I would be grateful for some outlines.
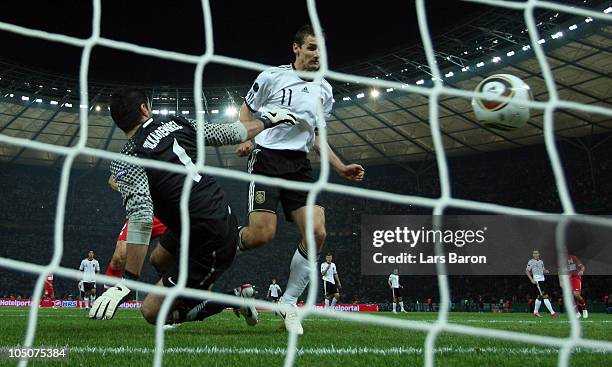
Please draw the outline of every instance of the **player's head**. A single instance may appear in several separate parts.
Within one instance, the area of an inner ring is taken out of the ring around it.
[[[88,255],[87,255],[90,260],[94,258],[95,254],[93,250],[89,250],[88,253]]]
[[[272,284],[276,284],[276,278],[272,278]]]
[[[116,125],[122,130],[127,133],[135,127],[150,118],[152,115],[151,105],[147,96],[142,90],[134,88],[121,88],[113,91],[111,98],[110,110],[112,118]]]
[[[532,253],[533,259],[538,260],[539,260],[540,256],[539,250],[535,249],[534,249]]]
[[[297,70],[316,71],[320,68],[320,55],[319,46],[312,27],[312,26],[308,24],[303,26],[296,32],[293,43],[292,48],[295,57],[295,61],[294,65]]]
[[[399,272],[397,268],[396,268],[394,269],[393,270],[393,274],[398,275],[398,271]]]
[[[333,258],[331,253],[328,253],[325,257],[327,263],[331,263],[331,262]]]

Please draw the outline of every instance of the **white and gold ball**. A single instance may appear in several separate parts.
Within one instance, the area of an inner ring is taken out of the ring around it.
[[[480,82],[476,88],[475,92],[484,94],[488,97],[482,98],[475,95],[472,99],[472,107],[478,121],[489,128],[500,130],[509,131],[517,129],[525,125],[530,117],[530,111],[528,106],[516,102],[529,101],[533,100],[531,89],[523,80],[513,75],[507,74],[496,74],[486,78]],[[495,100],[496,97],[504,97],[510,99],[510,101],[505,101]]]

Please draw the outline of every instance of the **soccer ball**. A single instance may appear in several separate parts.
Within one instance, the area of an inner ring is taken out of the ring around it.
[[[242,297],[251,298],[255,296],[256,292],[255,287],[251,284],[242,284],[240,287],[236,288],[236,290],[238,294],[237,295]]]
[[[534,99],[530,88],[523,80],[513,75],[507,74],[497,74],[488,77],[481,81],[476,88],[475,92],[483,93],[492,97],[507,97],[512,101],[500,101],[473,96],[472,101],[472,107],[478,121],[489,128],[506,131],[515,130],[525,125],[530,117],[530,112],[528,106],[512,103],[515,101],[530,101]]]

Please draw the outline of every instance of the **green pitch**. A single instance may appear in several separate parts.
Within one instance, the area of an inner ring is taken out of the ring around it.
[[[280,319],[269,312],[262,312],[258,326],[250,327],[228,310],[219,315],[203,322],[186,324],[166,332],[166,354],[164,360],[165,366],[282,366],[288,335],[279,329]],[[146,323],[137,310],[120,310],[115,319],[108,321],[88,321],[85,310],[65,309],[41,309],[35,344],[43,346],[67,346],[71,348],[68,365],[99,366],[132,366],[151,365],[153,358],[154,328]],[[392,329],[318,317],[308,317],[304,324],[305,334],[299,341],[298,366],[421,366],[423,362],[423,349],[426,333],[408,330]],[[442,332],[436,342],[436,362],[438,366],[555,366],[559,349]],[[472,326],[560,337],[569,335],[570,325],[565,317],[555,320],[548,317],[536,320],[531,314],[451,313],[450,322]],[[15,346],[24,340],[28,309],[4,308],[0,310],[0,347]],[[585,338],[612,341],[612,316],[594,313],[588,320],[580,320]],[[599,350],[579,349],[572,354],[571,366],[612,366],[612,353]],[[389,313],[379,313],[375,316],[424,321],[434,321],[436,313],[413,313],[393,315]],[[44,365],[67,365],[58,363],[50,364],[46,361]],[[5,358],[0,364],[9,365]],[[43,365],[42,361],[30,365]]]

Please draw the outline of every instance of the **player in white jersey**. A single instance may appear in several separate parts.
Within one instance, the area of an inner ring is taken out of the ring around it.
[[[315,82],[299,76],[296,71],[315,71],[319,69],[319,47],[312,28],[308,25],[298,29],[292,47],[295,58],[293,64],[270,68],[260,73],[247,95],[240,111],[240,121],[252,119],[254,114],[273,110],[280,106],[290,111],[300,123],[294,127],[275,127],[255,138],[255,145],[251,142],[242,143],[236,151],[238,156],[250,156],[248,162],[248,172],[268,176],[304,182],[314,182],[311,165],[307,155],[311,146],[317,154],[324,148],[328,153],[330,164],[340,176],[352,181],[362,181],[365,171],[359,164],[344,164],[333,151],[329,145],[321,146],[316,129],[320,106],[325,118],[330,115],[333,103],[332,87],[327,81]],[[248,188],[248,226],[240,229],[240,251],[255,249],[272,241],[276,234],[278,205],[280,201],[287,220],[296,224],[303,238],[292,258],[288,283],[280,303],[295,305],[309,282],[309,264],[307,259],[306,232],[306,206],[307,192],[265,185],[253,181]],[[316,204],[313,209],[314,217],[314,235],[317,252],[321,251],[326,236],[324,208]],[[302,334],[303,330],[295,311],[281,312],[287,329]],[[320,123],[325,126],[324,118]]]
[[[91,296],[92,305],[96,298],[96,276],[100,271],[100,266],[98,262],[94,257],[95,255],[93,250],[88,251],[88,257],[82,260],[80,265],[79,270],[83,272],[82,279],[83,284],[84,296],[85,308],[89,310],[89,301]]]
[[[272,300],[271,301],[274,303],[276,303],[282,293],[281,287],[276,283],[276,279],[274,278],[273,278],[268,290],[267,298]]]
[[[388,284],[392,292],[392,312],[397,314],[396,307],[399,302],[401,312],[406,312],[404,308],[401,289],[403,288],[399,281],[398,268],[394,269],[392,274],[390,274],[388,280]]]
[[[539,312],[540,307],[543,299],[545,305],[554,319],[560,316],[555,312],[549,299],[549,295],[545,287],[545,275],[550,272],[545,268],[543,260],[540,259],[539,251],[537,249],[532,252],[532,258],[528,261],[525,272],[532,284],[534,284],[538,291],[536,298],[533,312],[535,317],[542,317]]]
[[[333,308],[339,299],[339,290],[341,287],[341,285],[337,270],[336,264],[332,262],[332,256],[330,252],[326,256],[326,261],[321,264],[320,270],[323,281],[324,294],[325,298],[325,308],[331,307],[333,310]],[[329,304],[331,299],[331,305]]]

